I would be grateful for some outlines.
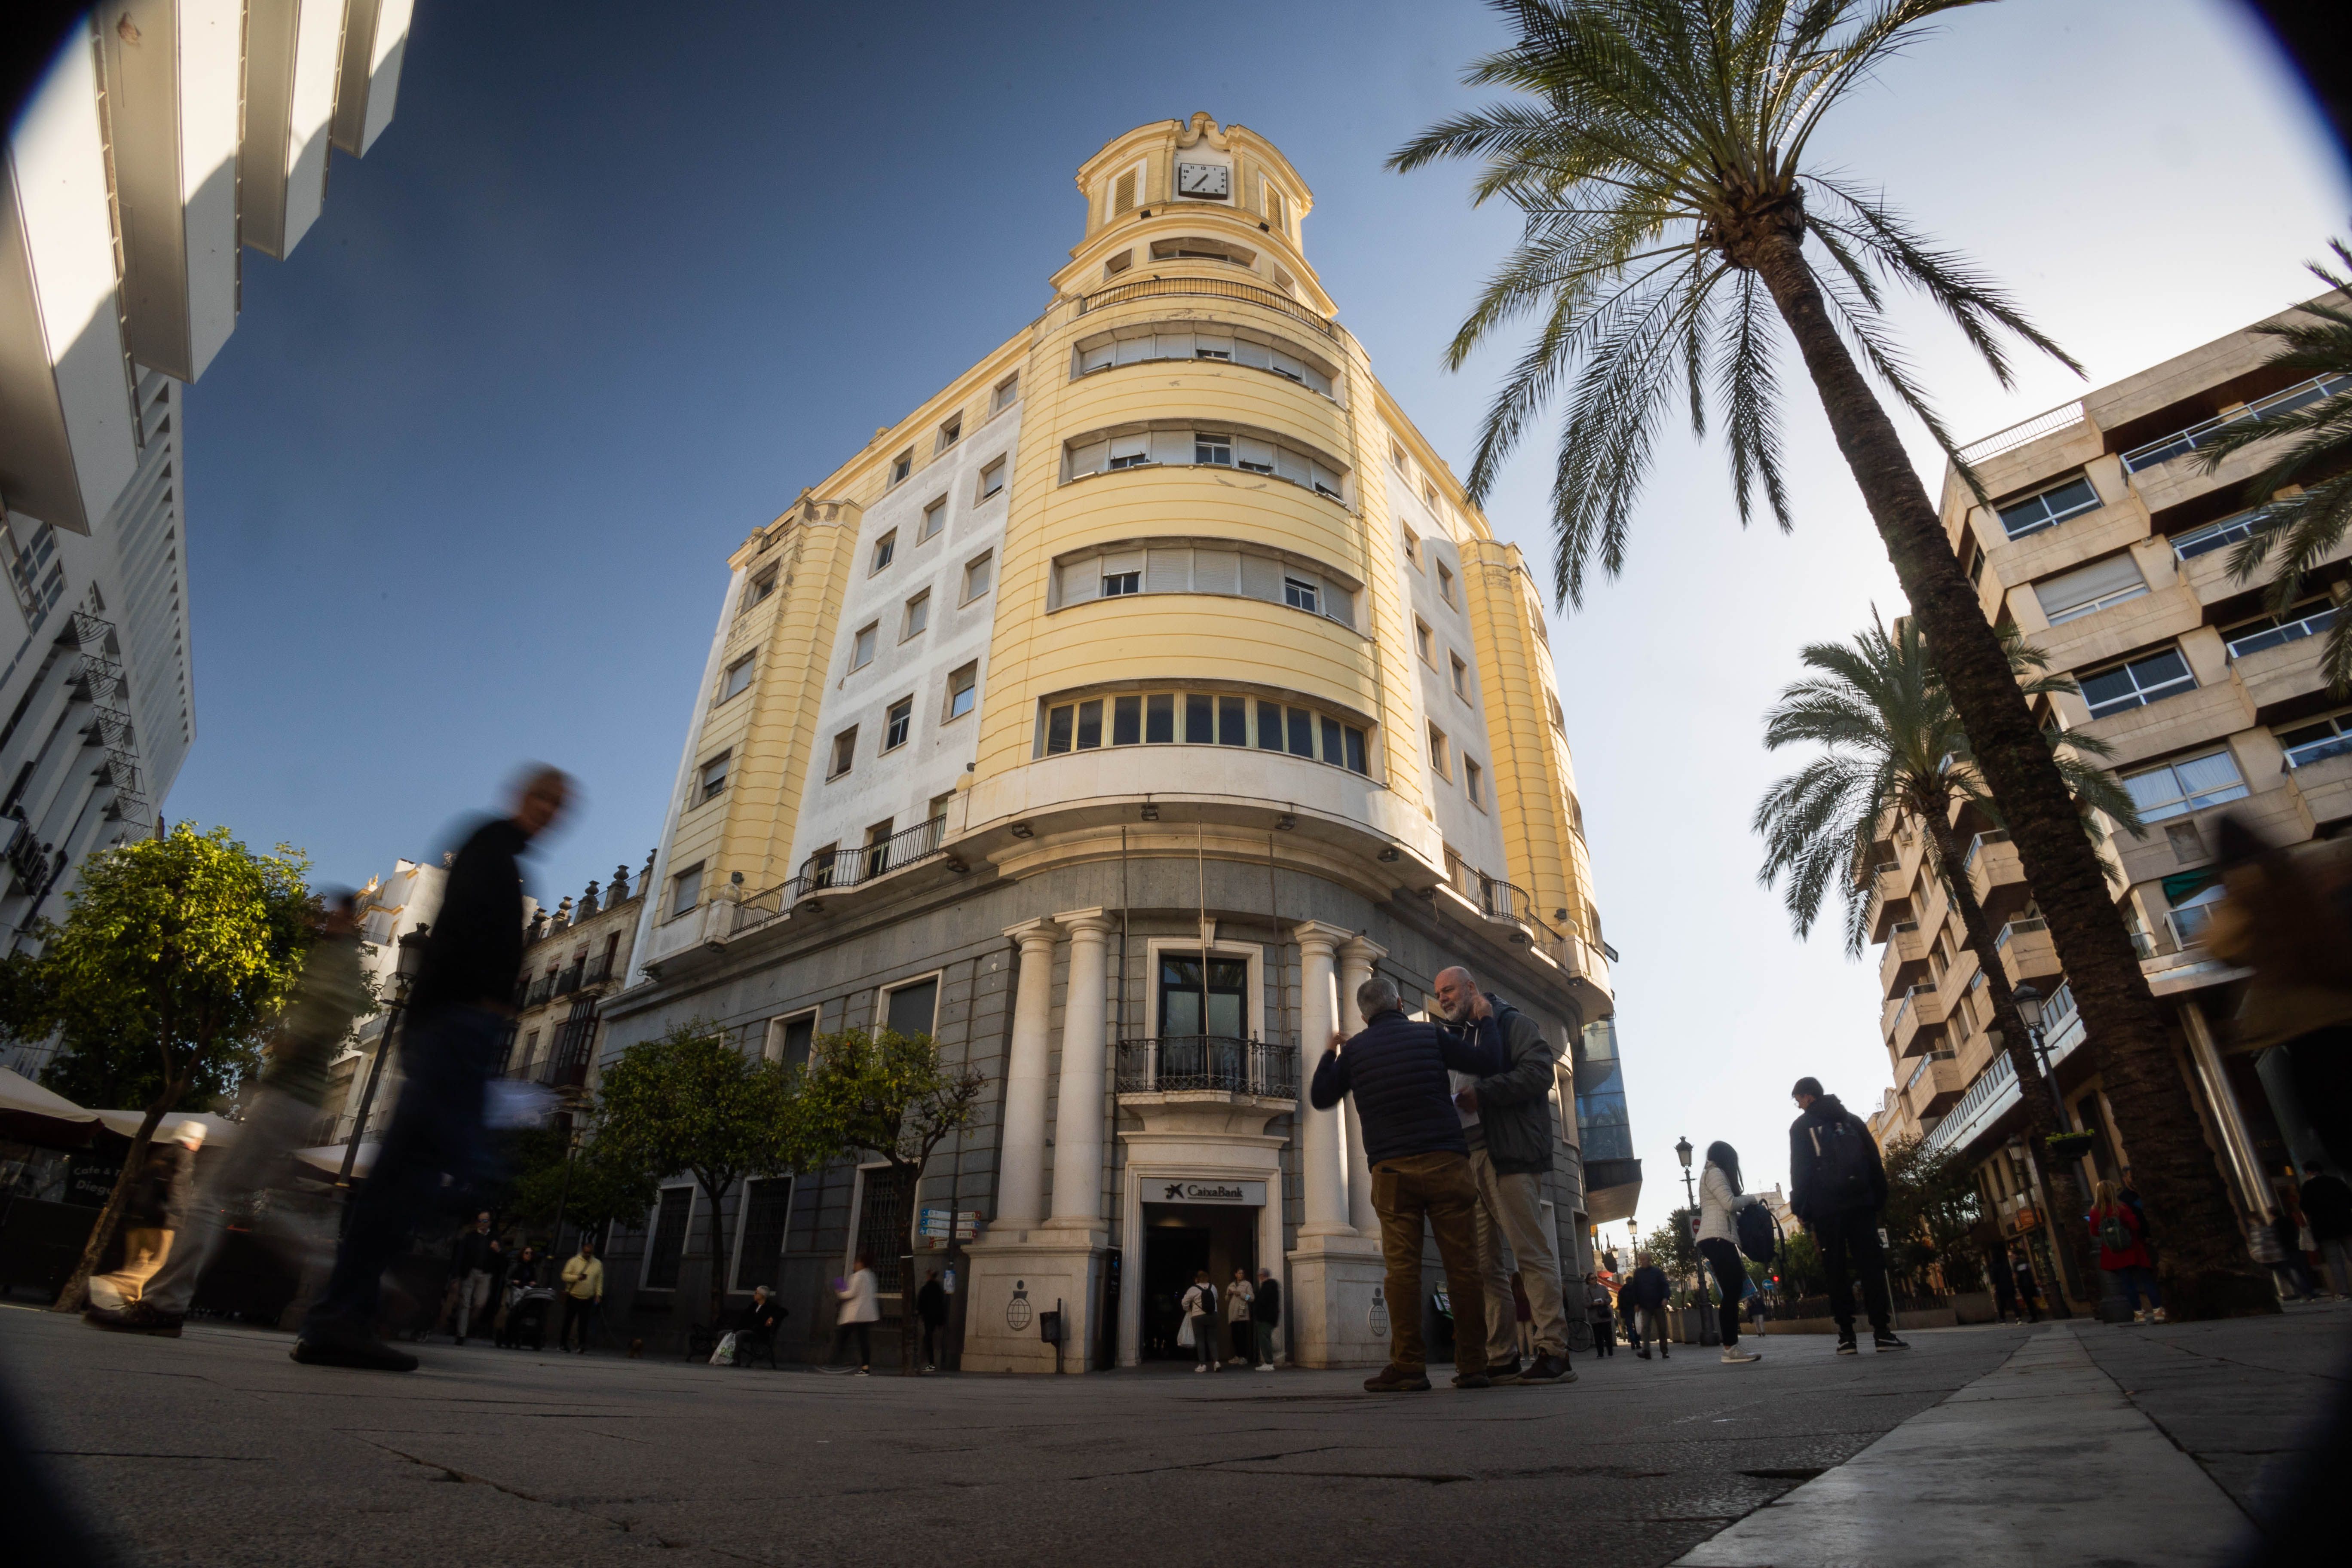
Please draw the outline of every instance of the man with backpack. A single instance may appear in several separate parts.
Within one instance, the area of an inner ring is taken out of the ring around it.
[[[1810,1075],[1796,1081],[1791,1095],[1801,1113],[1790,1126],[1791,1209],[1815,1237],[1829,1281],[1832,1310],[1838,1328],[1837,1354],[1857,1354],[1851,1268],[1860,1275],[1876,1351],[1908,1349],[1894,1331],[1878,1216],[1885,1198],[1886,1180],[1882,1159],[1865,1124]]]

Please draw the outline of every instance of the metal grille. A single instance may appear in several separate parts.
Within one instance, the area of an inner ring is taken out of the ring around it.
[[[110,622],[78,608],[72,617],[86,682],[106,750],[109,776],[116,795],[115,808],[123,819],[144,826],[151,817],[140,776],[131,720],[123,696],[123,676],[121,663],[107,647],[115,629]]]
[[[1122,1093],[1214,1092],[1293,1100],[1297,1098],[1298,1056],[1297,1046],[1230,1037],[1194,1035],[1119,1042],[1116,1089]]]
[[[879,1293],[885,1298],[896,1297],[904,1289],[901,1256],[909,1247],[908,1215],[897,1171],[885,1167],[866,1171],[863,1184],[858,1227],[858,1250],[872,1254]]]

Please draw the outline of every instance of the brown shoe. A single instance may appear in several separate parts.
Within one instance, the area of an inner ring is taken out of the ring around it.
[[[1457,1373],[1451,1381],[1453,1388],[1463,1390],[1479,1390],[1492,1388],[1492,1380],[1483,1372]]]
[[[183,1318],[164,1312],[143,1302],[132,1302],[118,1309],[90,1308],[82,1314],[86,1322],[106,1331],[165,1337],[181,1337]]]
[[[1431,1388],[1430,1383],[1423,1371],[1408,1371],[1391,1364],[1375,1376],[1366,1381],[1363,1386],[1368,1393],[1424,1392]]]
[[[1563,1358],[1556,1358],[1547,1352],[1538,1354],[1531,1364],[1517,1375],[1517,1381],[1522,1384],[1574,1382],[1578,1375]]]

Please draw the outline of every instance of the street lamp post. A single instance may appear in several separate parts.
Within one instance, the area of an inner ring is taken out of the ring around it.
[[[351,1186],[357,1152],[362,1140],[385,1064],[414,980],[422,966],[429,929],[423,924],[398,938],[393,994],[340,1169],[338,1185],[347,1189]]]
[[[2050,1099],[2054,1126],[2061,1134],[2073,1131],[2056,1081],[2043,1028],[2045,999],[2029,982],[2015,988],[2013,997]],[[2079,1295],[2088,1297],[2087,1283],[2078,1279],[2070,1249],[2058,1243],[2050,1226],[2059,1223],[2051,1202],[2050,1183],[2043,1181],[2044,1232],[2052,1237],[2050,1248],[2067,1283]],[[2114,1278],[2103,1274],[2100,1300],[2096,1311],[2104,1321],[2129,1321],[2131,1310]],[[2059,1157],[2046,1147],[2033,1156],[2032,1168],[2038,1176],[2042,1174],[2044,1163]],[[2065,1223],[2074,1223],[2073,1215]]]
[[[1704,1258],[1699,1258],[1696,1270],[1695,1305],[1698,1317],[1697,1342],[1703,1345],[1719,1343],[1719,1335],[1715,1323],[1714,1310],[1707,1286],[1707,1268]],[[1685,1136],[1675,1146],[1682,1169],[1689,1214],[1690,1241],[1696,1258],[1698,1212],[1691,1168],[1694,1147]]]

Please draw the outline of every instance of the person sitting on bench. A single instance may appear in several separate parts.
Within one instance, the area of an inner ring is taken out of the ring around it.
[[[735,1361],[736,1365],[749,1365],[753,1352],[764,1352],[772,1368],[776,1366],[774,1345],[781,1321],[788,1314],[765,1284],[755,1287],[751,1302],[741,1310],[735,1331],[738,1336]]]

